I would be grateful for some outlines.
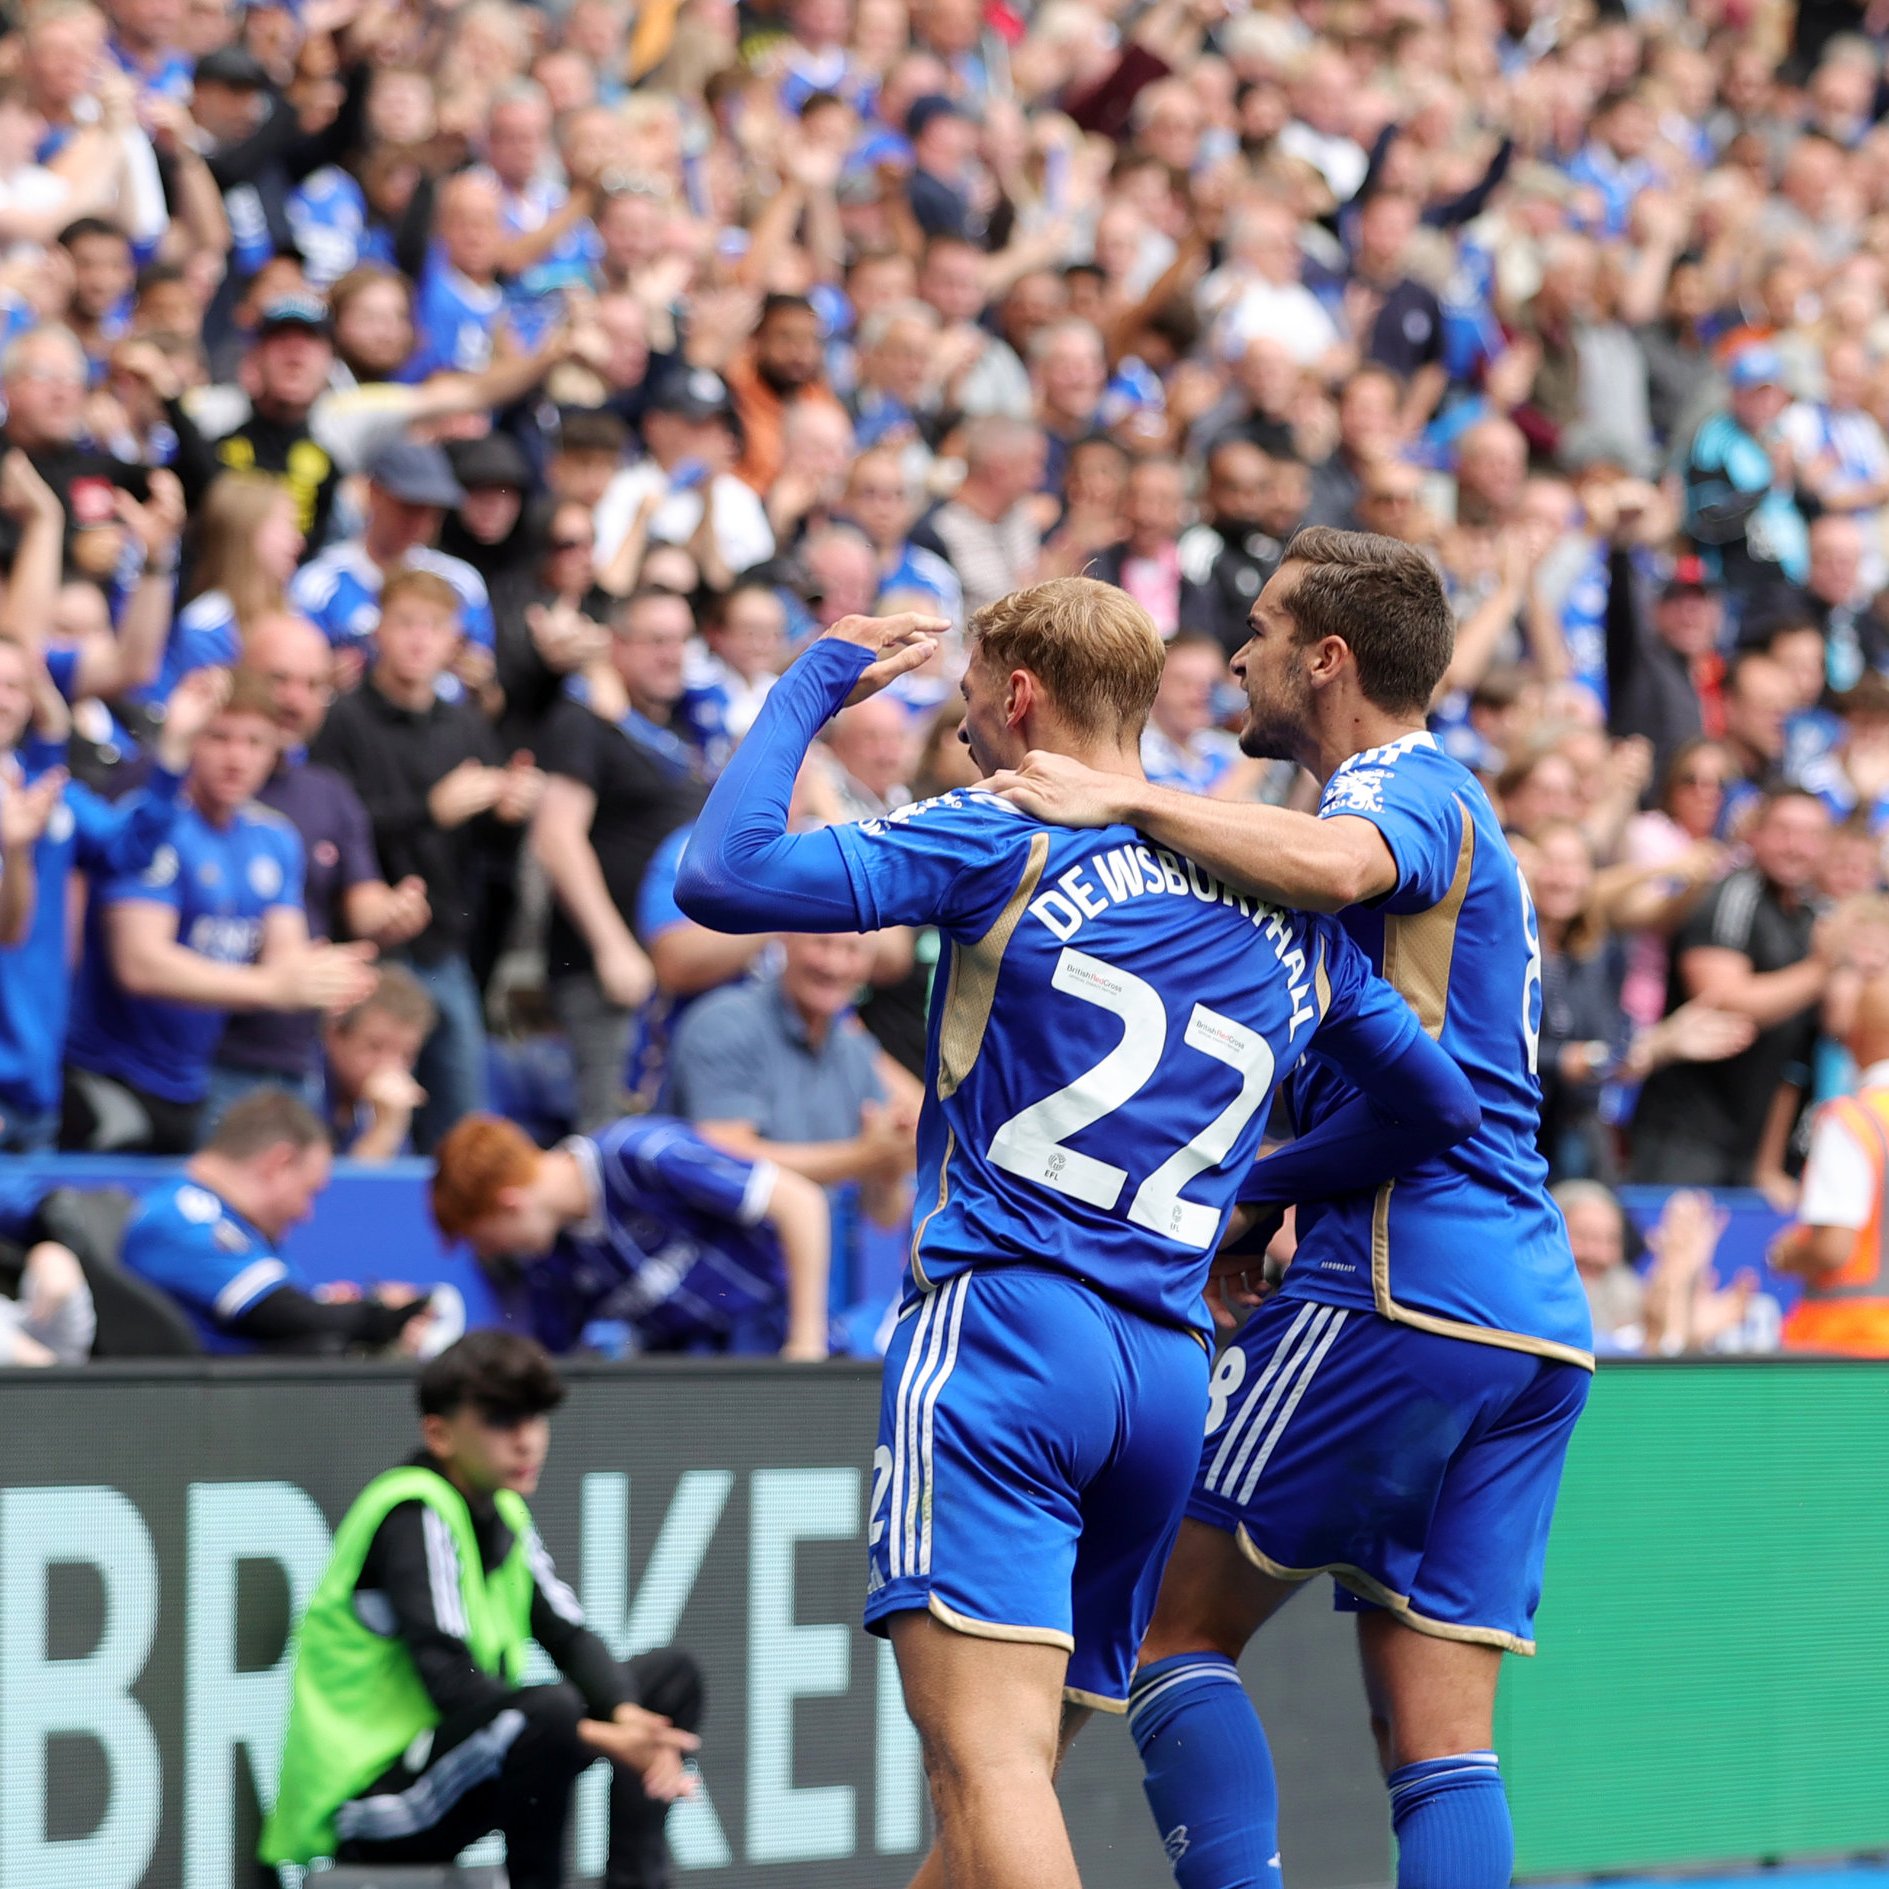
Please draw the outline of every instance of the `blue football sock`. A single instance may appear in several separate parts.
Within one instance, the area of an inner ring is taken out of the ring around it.
[[[1509,1889],[1513,1859],[1513,1832],[1496,1753],[1480,1751],[1409,1764],[1393,1771],[1387,1779],[1398,1846],[1397,1889]]]
[[[1178,1655],[1140,1668],[1130,1690],[1129,1727],[1143,1762],[1145,1792],[1180,1889],[1281,1889],[1277,1831],[1277,1790],[1267,1738],[1233,1663],[1221,1655],[1203,1652]]]

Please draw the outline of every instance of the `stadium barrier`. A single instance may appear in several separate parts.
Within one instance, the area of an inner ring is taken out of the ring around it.
[[[258,1798],[272,1791],[288,1697],[287,1626],[321,1574],[332,1528],[361,1485],[416,1444],[410,1377],[396,1367],[187,1363],[0,1375],[0,1889],[250,1889]],[[873,1366],[645,1364],[627,1368],[576,1365],[535,1513],[561,1569],[618,1653],[679,1641],[703,1660],[709,1691],[702,1797],[674,1813],[670,1831],[684,1881],[722,1889],[890,1889],[909,1877],[928,1830],[919,1760],[886,1647],[859,1631],[864,1536],[878,1490],[868,1469],[880,1395]],[[1296,1889],[1356,1889],[1384,1883],[1389,1842],[1347,1622],[1312,1594],[1253,1653],[1248,1673],[1273,1719]],[[1110,1719],[1092,1725],[1074,1749],[1063,1792],[1089,1889],[1148,1889],[1168,1879],[1124,1726]],[[588,1877],[602,1868],[604,1774],[594,1769],[582,1786],[575,1861]]]
[[[311,1281],[368,1284],[390,1280],[447,1286],[463,1300],[468,1327],[496,1321],[497,1309],[489,1286],[464,1246],[442,1242],[424,1205],[428,1162],[409,1159],[372,1167],[341,1161],[310,1222],[290,1235],[282,1248]],[[1722,1284],[1748,1268],[1757,1277],[1757,1291],[1745,1325],[1742,1348],[1757,1351],[1775,1346],[1779,1325],[1800,1290],[1796,1282],[1767,1268],[1764,1250],[1783,1221],[1756,1191],[1726,1190],[1716,1196],[1729,1215],[1715,1266]],[[896,1293],[905,1240],[842,1214],[837,1234],[832,1294],[835,1314],[844,1318],[857,1350],[866,1350],[883,1305]],[[49,1155],[11,1158],[8,1181],[24,1190],[36,1178],[51,1186],[119,1186],[138,1192],[178,1172],[179,1162],[138,1157]],[[1667,1192],[1654,1188],[1628,1188],[1620,1196],[1634,1222],[1643,1229],[1655,1221]]]

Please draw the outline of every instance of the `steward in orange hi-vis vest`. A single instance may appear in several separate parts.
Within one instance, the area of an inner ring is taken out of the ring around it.
[[[1854,1092],[1827,1105],[1817,1116],[1795,1224],[1780,1235],[1770,1255],[1773,1266],[1805,1280],[1805,1296],[1786,1321],[1783,1344],[1792,1350],[1862,1356],[1889,1356],[1889,1225],[1885,1225],[1885,1193],[1889,1191],[1889,976],[1878,975],[1861,989],[1845,1040],[1860,1070]]]
[[[1830,1103],[1819,1118],[1817,1136],[1825,1147],[1825,1166],[1837,1161],[1850,1171],[1838,1179],[1867,1211],[1867,1217],[1860,1226],[1822,1225],[1808,1216],[1820,1203],[1812,1191],[1813,1173],[1807,1169],[1803,1218],[1792,1232],[1805,1237],[1797,1243],[1807,1259],[1819,1243],[1844,1254],[1834,1269],[1804,1263],[1805,1295],[1786,1320],[1783,1342],[1789,1349],[1863,1356],[1889,1356],[1889,1227],[1885,1226],[1885,1177],[1889,1170],[1889,1068],[1880,1065],[1868,1071],[1866,1085],[1857,1094]],[[1835,1156],[1829,1151],[1833,1133],[1850,1146]],[[1836,1236],[1841,1234],[1847,1244],[1838,1250]]]

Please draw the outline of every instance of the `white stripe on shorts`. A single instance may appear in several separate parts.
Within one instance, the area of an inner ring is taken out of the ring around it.
[[[895,1431],[893,1447],[893,1464],[888,1507],[889,1534],[888,1547],[888,1574],[895,1579],[903,1572],[900,1550],[902,1535],[901,1523],[906,1475],[904,1443],[908,1395],[924,1351],[928,1331],[938,1307],[940,1295],[934,1291],[922,1300],[895,1401]]]
[[[1257,1452],[1236,1499],[1242,1504],[1250,1502],[1261,1474],[1325,1355],[1330,1350],[1347,1315],[1344,1309],[1336,1309],[1278,1414],[1262,1447]]]
[[[968,1271],[960,1277],[960,1288],[949,1314],[949,1329],[943,1364],[927,1389],[923,1411],[921,1466],[927,1497],[933,1480],[934,1417],[940,1391],[954,1369],[959,1347],[959,1339],[971,1275]],[[931,1570],[932,1508],[929,1499],[920,1504],[921,1520],[918,1573],[929,1574]]]
[[[956,1343],[953,1322],[958,1315],[969,1280],[968,1272],[955,1277],[938,1290],[939,1305],[926,1336],[926,1354],[912,1385],[898,1444],[906,1457],[902,1570],[907,1575],[924,1571],[919,1566],[919,1522],[930,1458],[923,1448],[923,1425],[935,1401],[935,1391],[927,1402],[927,1393],[939,1372],[947,1350],[947,1333],[951,1357],[955,1360]]]
[[[1305,1327],[1323,1309],[1311,1301],[1302,1307],[1226,1428],[1209,1469],[1205,1487],[1218,1494],[1222,1487],[1221,1479],[1231,1456],[1237,1448],[1256,1407],[1277,1375],[1295,1353]]]

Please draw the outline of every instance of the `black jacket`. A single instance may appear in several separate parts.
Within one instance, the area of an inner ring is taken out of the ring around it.
[[[437,826],[427,807],[429,791],[452,769],[468,759],[495,766],[504,759],[496,734],[471,701],[434,701],[420,713],[398,708],[370,680],[336,703],[311,749],[311,758],[347,778],[367,810],[384,879],[391,884],[411,874],[424,880],[432,914],[428,928],[408,947],[416,961],[429,964],[465,952],[473,914],[466,870],[475,830],[490,818],[482,815],[451,831]]]
[[[357,1611],[370,1628],[395,1634],[405,1642],[428,1694],[443,1718],[500,1704],[514,1688],[475,1665],[460,1621],[441,1618],[436,1596],[444,1597],[449,1610],[461,1591],[453,1541],[426,1523],[433,1511],[418,1500],[399,1504],[388,1513],[374,1535],[355,1588]],[[618,1705],[635,1700],[629,1675],[586,1624],[577,1598],[562,1581],[534,1531],[527,1549],[534,1580],[530,1632],[561,1672],[581,1692],[592,1715],[606,1720]],[[489,1499],[469,1504],[483,1569],[488,1573],[500,1566],[512,1550],[514,1536]],[[422,1451],[409,1462],[445,1476],[436,1460]]]

